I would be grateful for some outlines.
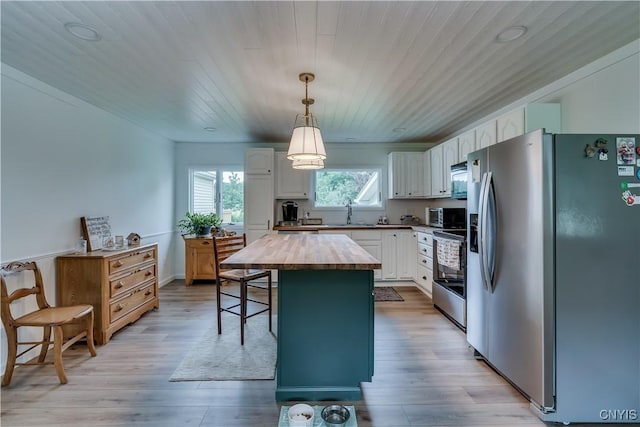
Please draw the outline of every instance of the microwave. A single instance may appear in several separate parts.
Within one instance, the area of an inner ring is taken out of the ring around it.
[[[425,214],[428,226],[446,229],[466,229],[466,208],[427,208]]]
[[[467,161],[450,166],[451,168],[450,172],[451,186],[451,199],[467,199]]]

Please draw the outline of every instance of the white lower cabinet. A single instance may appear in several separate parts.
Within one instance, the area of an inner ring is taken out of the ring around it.
[[[417,272],[415,281],[422,290],[430,296],[432,295],[433,265],[433,247],[432,234],[423,232],[417,232]]]
[[[383,260],[382,253],[382,240],[381,231],[377,230],[353,230],[350,235],[354,241],[379,261]],[[374,272],[374,280],[382,280],[382,270],[377,268]]]
[[[414,280],[416,273],[416,260],[413,254],[415,250],[416,240],[415,233],[410,230],[390,230],[382,232],[382,280]]]

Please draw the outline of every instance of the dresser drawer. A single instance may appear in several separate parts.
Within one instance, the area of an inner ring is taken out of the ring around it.
[[[416,281],[422,288],[427,290],[431,293],[432,285],[432,279],[433,279],[431,270],[423,267],[420,264],[417,268],[417,274]]]
[[[115,301],[110,304],[110,324],[125,316],[132,311],[146,302],[151,301],[155,299],[155,280],[153,280],[148,283],[132,290],[127,293],[121,298]]]
[[[110,297],[112,298],[122,294],[137,286],[143,282],[155,277],[156,277],[156,268],[155,263],[143,267],[131,270],[124,275],[110,281]]]
[[[153,248],[130,252],[108,259],[109,267],[108,272],[109,276],[127,269],[131,267],[153,259],[155,258],[155,250]]]
[[[213,251],[213,243],[212,238],[196,238],[192,239],[187,240],[187,247],[193,249],[199,249],[204,248]]]

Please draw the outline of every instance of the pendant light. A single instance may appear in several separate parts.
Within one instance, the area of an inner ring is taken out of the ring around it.
[[[324,168],[324,161],[321,159],[314,160],[293,160],[292,164],[292,168],[296,169],[309,170],[321,169]]]
[[[305,83],[305,98],[301,101],[305,106],[305,115],[298,114],[294,122],[293,131],[287,155],[287,159],[299,161],[291,166],[298,169],[318,169],[324,167],[324,162],[317,162],[313,163],[309,161],[323,161],[327,156],[316,118],[309,111],[309,105],[314,104],[314,99],[308,97],[308,83],[316,79],[313,73],[303,73],[299,75],[299,79]]]

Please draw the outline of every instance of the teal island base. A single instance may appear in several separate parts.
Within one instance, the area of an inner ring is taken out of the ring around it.
[[[373,375],[374,355],[374,301],[373,290],[374,282],[372,270],[279,270],[278,281],[278,333],[276,395],[276,401],[299,400],[361,400],[360,383],[371,381]]]

